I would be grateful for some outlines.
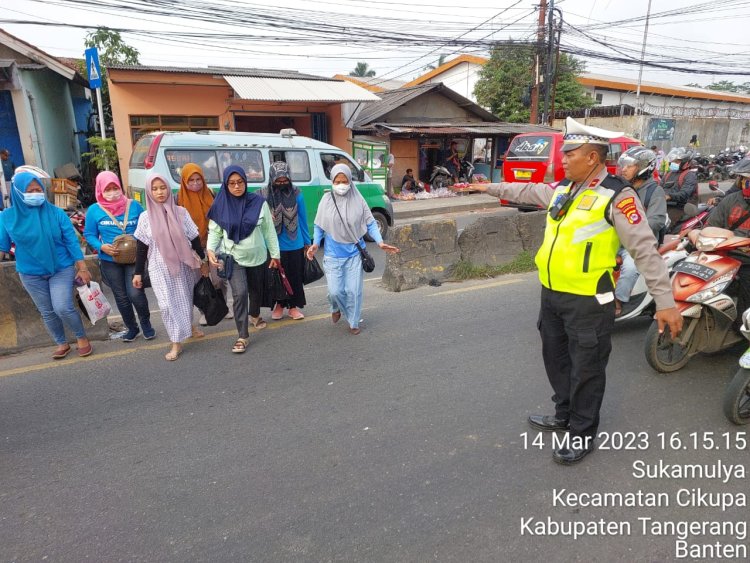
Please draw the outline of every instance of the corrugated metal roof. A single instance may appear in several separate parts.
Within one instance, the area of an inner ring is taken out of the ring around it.
[[[386,92],[379,93],[380,101],[368,104],[359,113],[356,118],[356,128],[362,127],[382,118],[395,109],[423,95],[433,91],[440,93],[454,102],[459,106],[488,122],[495,122],[498,118],[480,106],[440,83],[436,83],[406,88],[400,88]]]
[[[133,65],[116,64],[112,65],[107,65],[108,70],[143,71],[174,73],[184,73],[203,74],[223,76],[227,75],[295,79],[328,81],[332,80],[329,78],[306,74],[290,70],[260,69],[225,67],[187,67],[165,66]]]
[[[541,125],[498,122],[464,122],[460,123],[440,122],[429,123],[421,122],[411,123],[374,123],[365,128],[354,128],[358,130],[375,129],[385,130],[394,133],[417,134],[460,134],[515,135],[520,133],[557,131],[557,129]]]
[[[359,86],[347,81],[323,80],[312,80],[250,76],[240,76],[224,75],[223,77],[234,90],[238,98],[246,100],[291,101],[324,102],[347,102],[378,101],[379,97]]]

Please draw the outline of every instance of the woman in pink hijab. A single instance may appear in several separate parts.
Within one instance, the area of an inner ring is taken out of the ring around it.
[[[148,258],[148,270],[153,290],[157,298],[166,330],[172,343],[171,351],[164,357],[170,361],[176,360],[182,352],[182,342],[190,337],[202,337],[203,333],[193,325],[193,290],[199,275],[208,276],[208,265],[200,240],[198,229],[186,210],[175,203],[167,178],[158,174],[150,174],[146,184],[147,212],[141,214],[134,236],[139,241],[133,283],[134,287],[142,287],[142,276]]]
[[[155,331],[151,325],[148,300],[143,289],[133,287],[131,281],[134,275],[135,263],[122,263],[121,252],[113,244],[116,238],[123,234],[134,235],[139,217],[144,211],[142,207],[137,201],[127,198],[117,174],[106,170],[97,175],[95,193],[97,202],[89,207],[86,214],[84,236],[90,246],[98,252],[102,279],[111,289],[127,332],[122,338],[122,342],[131,342],[136,339],[142,330],[145,339],[149,340],[155,338]],[[137,322],[135,312],[141,325]]]

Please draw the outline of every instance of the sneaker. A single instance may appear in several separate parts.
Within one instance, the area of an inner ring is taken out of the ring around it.
[[[155,338],[156,336],[156,332],[154,328],[149,324],[147,325],[143,323],[141,324],[143,335],[145,340],[150,340]]]
[[[284,309],[280,304],[276,304],[272,312],[271,318],[274,320],[281,320],[283,316]]]
[[[304,319],[304,315],[298,308],[294,307],[289,309],[289,316],[294,320],[300,320]]]
[[[131,342],[135,340],[141,331],[136,327],[137,328],[130,328],[126,334],[122,337],[122,341],[125,342]]]

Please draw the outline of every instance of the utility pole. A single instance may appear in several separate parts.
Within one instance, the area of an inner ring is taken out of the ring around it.
[[[534,85],[531,92],[530,123],[535,124],[539,122],[539,99],[540,77],[540,71],[541,61],[545,43],[545,27],[547,8],[547,0],[540,0],[537,39],[537,45],[534,69]]]
[[[550,0],[549,8],[548,27],[547,38],[548,36],[548,47],[546,57],[546,66],[544,83],[545,87],[544,106],[541,123],[546,123],[549,121],[550,97],[552,87],[553,69],[553,60],[554,44],[553,40],[554,34],[553,26],[554,10],[554,0]]]
[[[650,15],[651,7],[651,0],[648,3],[647,14],[644,29],[643,41],[637,86],[636,97],[636,113],[638,116],[638,138],[642,140],[643,134],[643,108],[640,99],[641,86],[647,39]]]

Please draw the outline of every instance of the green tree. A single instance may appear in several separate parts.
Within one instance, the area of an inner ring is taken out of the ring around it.
[[[349,76],[358,77],[374,77],[376,74],[376,70],[370,69],[368,63],[364,62],[358,62],[354,70],[349,73]]]
[[[686,86],[719,91],[737,93],[746,94],[750,94],[750,82],[746,82],[742,84],[736,84],[731,81],[723,80],[718,82],[709,84],[704,86],[696,83],[688,83]]]
[[[491,57],[481,70],[479,79],[475,87],[474,94],[479,104],[487,107],[502,120],[510,122],[528,122],[530,117],[530,94],[533,83],[535,48],[532,44],[512,43],[495,46],[491,52]],[[585,90],[575,79],[585,68],[584,63],[572,56],[561,53],[557,76],[557,84],[555,90],[555,109],[576,109],[594,106],[594,101],[585,94]],[[540,108],[543,98],[543,89],[540,93]]]
[[[135,65],[139,64],[139,51],[125,42],[122,38],[120,33],[104,27],[100,27],[86,35],[84,42],[86,48],[96,47],[98,51],[102,77],[101,93],[105,128],[112,131],[112,112],[107,79],[107,66],[114,64],[124,64]],[[109,138],[104,140],[97,136],[88,138],[92,152],[81,155],[89,158],[91,163],[100,170],[113,166],[116,172],[118,162],[114,139]],[[83,76],[89,76],[82,62],[79,69]]]

